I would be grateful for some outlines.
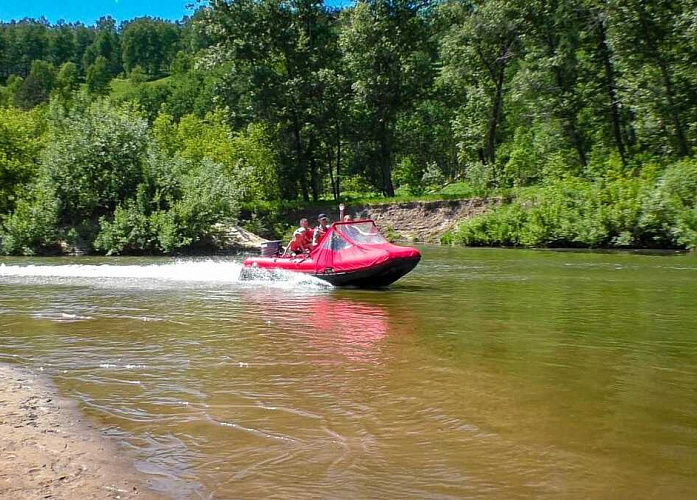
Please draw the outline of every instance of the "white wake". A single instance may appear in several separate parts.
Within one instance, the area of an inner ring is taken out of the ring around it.
[[[241,263],[230,261],[179,261],[139,265],[116,265],[112,264],[94,265],[67,264],[63,265],[12,265],[0,264],[0,278],[47,278],[51,280],[104,280],[115,281],[128,280],[129,282],[145,280],[149,281],[195,283],[240,283]],[[252,282],[241,282],[251,284],[260,282],[265,284],[327,286],[325,282],[315,278],[297,273],[285,272],[287,273],[274,273],[273,278],[261,275]]]

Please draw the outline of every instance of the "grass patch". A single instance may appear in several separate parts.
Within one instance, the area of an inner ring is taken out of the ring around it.
[[[115,78],[110,81],[111,88],[110,97],[117,100],[134,92],[137,88],[131,81],[130,79]],[[171,77],[167,76],[159,79],[143,83],[144,86],[154,86],[167,85]]]

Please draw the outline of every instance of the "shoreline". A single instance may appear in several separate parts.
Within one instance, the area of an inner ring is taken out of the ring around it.
[[[24,367],[0,362],[0,456],[3,464],[0,470],[0,498],[29,500],[36,499],[163,499],[168,497],[151,489],[150,481],[135,469],[116,444],[104,436],[80,411],[76,402],[62,396],[49,378]]]

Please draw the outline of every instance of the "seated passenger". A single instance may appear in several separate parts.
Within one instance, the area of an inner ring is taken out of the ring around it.
[[[315,228],[312,241],[312,246],[313,248],[317,246],[329,229],[328,225],[327,227],[328,219],[325,214],[319,214],[318,219],[319,225]]]
[[[289,245],[286,250],[286,254],[289,251],[296,255],[311,251],[312,237],[312,230],[310,229],[308,220],[304,217],[300,222],[300,227],[294,231],[292,238]]]

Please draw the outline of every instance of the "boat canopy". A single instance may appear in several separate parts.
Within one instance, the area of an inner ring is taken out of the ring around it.
[[[391,244],[382,236],[372,220],[334,222],[317,247],[311,252],[310,256],[315,263],[317,272],[322,273],[344,273],[381,265],[393,258],[408,257],[412,255],[406,255],[405,250],[413,250]]]

